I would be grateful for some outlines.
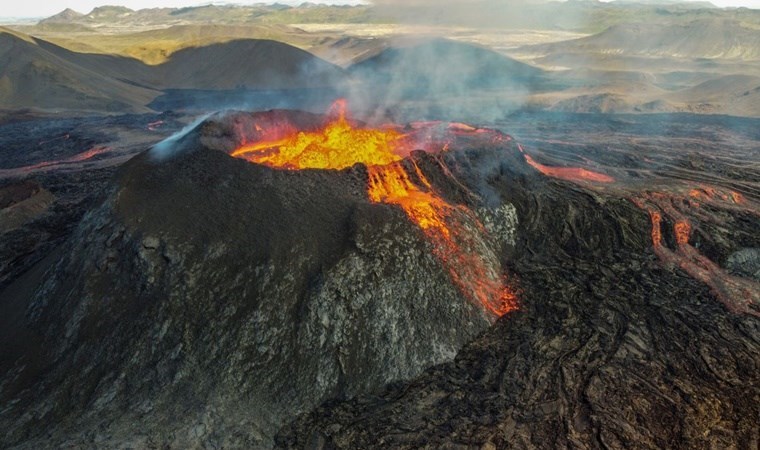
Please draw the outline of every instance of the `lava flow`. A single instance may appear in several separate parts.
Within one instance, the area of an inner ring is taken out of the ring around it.
[[[546,166],[535,161],[531,156],[524,152],[522,146],[518,144],[518,148],[522,152],[525,159],[528,164],[543,174],[555,178],[576,182],[587,181],[603,183],[609,183],[616,182],[614,178],[610,176],[583,168],[577,167],[562,167]]]
[[[102,146],[104,147],[95,147],[67,158],[59,160],[45,161],[32,165],[9,169],[0,169],[0,176],[10,176],[21,175],[44,169],[51,169],[87,161],[97,156],[111,151],[110,147]]]
[[[674,203],[684,203],[664,193],[643,193],[640,198],[633,198],[634,203],[640,208],[648,212],[652,226],[651,235],[654,252],[665,264],[679,267],[693,278],[709,286],[718,299],[730,310],[760,317],[760,313],[755,308],[760,302],[760,284],[753,280],[730,275],[717,264],[699,252],[690,242],[692,231],[692,225],[687,217],[674,207]],[[675,239],[676,249],[672,250],[666,246],[663,237],[663,224],[665,216],[672,221],[672,232]]]
[[[449,203],[437,193],[423,172],[412,159],[402,161],[414,149],[446,148],[446,143],[436,142],[430,137],[429,126],[413,126],[407,134],[392,127],[377,129],[356,127],[346,118],[344,101],[334,104],[333,119],[322,128],[311,132],[292,130],[288,133],[277,132],[273,133],[256,126],[257,135],[272,137],[244,144],[230,154],[255,163],[292,170],[309,169],[344,169],[358,163],[364,164],[368,171],[368,196],[371,202],[398,205],[434,245],[434,253],[449,273],[453,281],[464,295],[495,315],[500,316],[517,308],[516,294],[507,287],[499,271],[498,259],[476,236],[485,230],[475,215],[466,207]],[[479,129],[462,130],[460,124],[454,124],[453,133],[469,132],[478,133]]]

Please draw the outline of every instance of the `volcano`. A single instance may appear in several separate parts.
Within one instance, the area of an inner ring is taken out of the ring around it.
[[[758,327],[754,280],[722,270],[716,262],[731,249],[722,223],[729,220],[745,248],[757,244],[751,230],[757,207],[753,194],[709,185],[682,190],[691,183],[644,187],[631,181],[630,173],[586,160],[567,165],[497,130],[453,122],[369,123],[352,117],[340,101],[325,115],[286,110],[220,113],[137,156],[122,167],[98,207],[88,213],[67,242],[1,292],[0,338],[7,343],[0,352],[0,427],[7,430],[0,443],[21,448],[56,446],[92,447],[359,448],[414,448],[432,446],[625,448],[630,441],[649,447],[751,447],[758,402]],[[748,260],[746,248],[734,261]]]
[[[137,157],[124,166],[102,205],[88,215],[62,251],[6,290],[6,306],[17,313],[3,320],[4,339],[14,343],[2,349],[3,397],[14,404],[1,415],[9,443],[24,441],[34,445],[52,436],[30,436],[34,429],[52,430],[54,442],[73,441],[95,446],[145,445],[156,436],[178,433],[169,446],[192,446],[207,429],[225,429],[225,445],[269,447],[278,428],[327,399],[371,392],[392,381],[411,378],[432,365],[452,359],[458,350],[497,319],[517,308],[517,281],[510,277],[501,249],[513,246],[517,219],[510,203],[486,204],[453,173],[452,148],[484,149],[516,156],[511,138],[499,132],[459,124],[427,123],[369,128],[348,118],[340,108],[326,116],[300,112],[231,113],[213,116],[187,134]],[[23,412],[54,403],[53,410],[29,416]],[[141,423],[146,433],[133,437],[133,423]],[[90,434],[103,426],[110,431],[93,439]],[[340,145],[356,150],[350,159],[340,150]],[[287,153],[303,143],[300,155]]]

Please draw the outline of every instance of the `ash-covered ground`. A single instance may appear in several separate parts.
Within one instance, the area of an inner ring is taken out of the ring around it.
[[[21,122],[3,123],[3,158],[0,212],[2,339],[8,344],[0,353],[0,419],[3,447],[157,447],[422,448],[755,448],[758,441],[760,338],[758,327],[760,120],[718,116],[545,114],[514,114],[499,122],[477,123],[512,135],[508,144],[454,142],[444,155],[413,154],[410,159],[446,200],[476,212],[485,225],[482,240],[489,243],[504,271],[516,281],[520,308],[493,321],[462,294],[422,233],[397,206],[367,201],[365,169],[360,165],[340,171],[282,171],[229,157],[207,137],[226,138],[233,132],[210,121],[180,142],[191,150],[158,162],[145,153],[123,162],[179,128],[182,117],[127,116],[90,122],[49,119],[43,127]],[[488,237],[503,224],[503,239]]]

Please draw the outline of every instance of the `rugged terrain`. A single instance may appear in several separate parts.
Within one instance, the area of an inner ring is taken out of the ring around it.
[[[500,128],[511,127],[525,144],[523,152],[514,141],[458,141],[442,159],[416,152],[411,159],[447,198],[476,210],[486,223],[516,223],[495,248],[518,287],[520,306],[488,329],[489,318],[456,290],[420,233],[396,206],[368,204],[364,191],[366,172],[361,164],[342,171],[281,171],[226,156],[236,145],[240,131],[286,120],[304,130],[320,122],[313,114],[273,113],[215,117],[164,150],[145,153],[124,166],[105,192],[104,203],[92,210],[58,249],[3,291],[7,338],[3,379],[5,444],[112,446],[268,446],[278,429],[277,445],[288,447],[417,447],[421,445],[569,445],[619,448],[634,440],[649,448],[685,445],[745,448],[757,440],[752,418],[758,414],[758,357],[757,303],[738,311],[710,285],[662,259],[652,239],[649,213],[630,198],[658,190],[676,195],[683,191],[678,179],[690,173],[686,183],[738,191],[743,203],[705,201],[705,217],[686,209],[696,231],[689,241],[721,266],[747,281],[757,269],[756,172],[751,165],[734,180],[732,160],[756,153],[756,122],[727,119],[722,125],[701,125],[688,115],[665,126],[657,117],[631,116],[616,124],[604,118],[565,117],[560,127],[555,116],[514,116]],[[546,167],[581,166],[616,177],[613,183],[545,175]],[[713,160],[695,167],[697,154],[681,153],[694,137],[712,136]],[[665,248],[681,248],[668,218],[661,228]],[[565,126],[590,140],[585,144],[557,140]],[[672,152],[660,151],[659,139],[674,143]]]
[[[0,445],[9,448],[689,448],[756,448],[760,439],[760,321],[760,60],[756,48],[760,18],[756,9],[717,9],[703,3],[566,2],[542,4],[495,1],[460,2],[376,0],[372,6],[342,7],[264,5],[135,10],[106,6],[85,14],[69,10],[36,24],[0,28],[0,335]]]
[[[164,155],[160,146],[131,160],[107,189],[104,203],[88,213],[67,242],[3,291],[4,339],[11,343],[3,352],[3,419],[7,434],[3,444],[113,446],[188,445],[267,446],[280,425],[325,399],[375,390],[392,380],[410,378],[425,368],[452,358],[459,348],[491,324],[489,313],[463,298],[419,233],[395,207],[370,205],[363,190],[367,174],[362,165],[343,171],[288,172],[251,164],[227,155],[239,141],[239,126],[251,129],[275,116],[305,129],[322,121],[311,114],[272,114],[223,116],[206,122],[172,145],[173,155]],[[418,155],[420,168],[445,181],[456,196],[456,188],[434,160]],[[508,206],[480,213],[505,225],[516,218]],[[514,228],[506,227],[498,243],[512,244]],[[134,434],[135,423],[142,423],[143,433]],[[184,418],[179,422],[171,418],[181,412]]]
[[[261,109],[283,107],[320,111],[335,97],[348,96],[368,110],[416,102],[427,93],[447,94],[433,108],[418,108],[418,114],[432,115],[436,110],[466,116],[483,109],[489,118],[519,110],[620,113],[692,113],[760,117],[760,61],[756,43],[760,37],[760,16],[752,9],[723,10],[700,4],[639,5],[619,3],[570,2],[514,8],[481,1],[484,9],[455,2],[443,9],[423,0],[415,14],[396,4],[396,14],[388,14],[384,5],[350,7],[220,6],[136,11],[107,7],[83,15],[68,11],[32,26],[20,25],[0,33],[5,46],[18,51],[0,55],[4,69],[0,76],[0,108],[75,109],[108,113],[174,109],[211,110],[227,108]],[[550,17],[549,23],[535,24],[535,17]],[[464,111],[451,111],[451,104],[463,105]]]

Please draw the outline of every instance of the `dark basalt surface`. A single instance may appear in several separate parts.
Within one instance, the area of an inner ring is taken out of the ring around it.
[[[513,142],[496,145],[455,145],[443,158],[417,152],[411,156],[440,193],[451,202],[469,206],[493,229],[505,224],[502,237],[481,236],[499,252],[503,268],[518,284],[521,307],[491,325],[480,309],[463,298],[431,252],[430,244],[399,208],[367,201],[365,168],[358,165],[342,171],[280,171],[229,158],[231,127],[214,117],[177,144],[186,150],[159,162],[146,153],[128,162],[109,183],[105,173],[87,178],[101,199],[77,226],[78,216],[55,211],[48,216],[67,226],[29,261],[3,273],[0,295],[0,446],[15,448],[267,448],[706,448],[756,448],[760,405],[760,323],[755,316],[730,312],[707,287],[677,267],[665,266],[652,250],[650,217],[628,197],[643,189],[669,190],[664,180],[704,181],[740,191],[748,202],[757,202],[755,165],[736,163],[753,159],[757,139],[755,122],[724,125],[687,117],[605,119],[595,116],[531,116],[500,127],[515,128],[520,141],[543,149],[535,158],[548,165],[593,165],[618,179],[612,186],[552,180],[527,165]],[[750,277],[756,272],[757,215],[734,204],[704,205],[690,244],[735,275]],[[317,116],[280,112],[307,129]],[[671,222],[662,226],[664,246],[675,247]],[[41,183],[57,197],[77,187],[55,190]]]
[[[729,313],[705,288],[678,271],[665,270],[648,248],[649,244],[640,230],[647,228],[647,218],[630,204],[557,184],[548,186],[516,203],[521,223],[511,266],[521,281],[523,309],[501,319],[495,326],[461,351],[455,361],[437,366],[411,382],[394,384],[377,393],[342,402],[328,402],[280,431],[277,440],[278,448],[753,448],[758,442],[757,420],[760,397],[760,330],[757,318]],[[514,182],[493,183],[506,192],[516,192]]]
[[[664,265],[653,252],[648,216],[628,198],[638,192],[679,190],[681,185],[708,183],[737,190],[746,196],[746,207],[703,205],[690,241],[701,252],[731,272],[751,279],[756,270],[758,211],[748,204],[757,201],[757,121],[726,117],[660,116],[645,117],[556,114],[509,118],[504,124],[547,164],[557,166],[598,165],[619,179],[612,186],[516,177],[509,166],[485,177],[491,190],[516,205],[519,221],[515,251],[504,253],[523,290],[521,310],[503,318],[459,353],[455,361],[435,367],[413,381],[393,384],[381,391],[346,401],[329,401],[278,432],[278,448],[737,448],[756,448],[760,439],[756,423],[760,410],[760,322],[754,316],[729,312],[709,289],[676,266]],[[675,246],[671,223],[661,229],[666,246]]]
[[[2,308],[10,313],[0,322],[4,347],[0,352],[0,400],[5,406],[0,414],[4,446],[164,447],[183,448],[193,446],[270,447],[276,429],[328,398],[347,398],[379,389],[392,380],[412,378],[428,367],[452,359],[460,348],[490,326],[492,318],[481,308],[462,297],[421,232],[397,207],[369,203],[366,192],[367,172],[361,164],[342,171],[286,171],[259,166],[226,155],[234,129],[224,118],[210,120],[176,143],[176,153],[163,159],[148,151],[123,166],[104,194],[105,202],[88,213],[64,245],[4,290]],[[463,195],[433,156],[416,152],[413,156],[432,181],[455,200]],[[302,124],[321,123],[321,116],[279,112]],[[508,220],[511,209],[490,216]]]

